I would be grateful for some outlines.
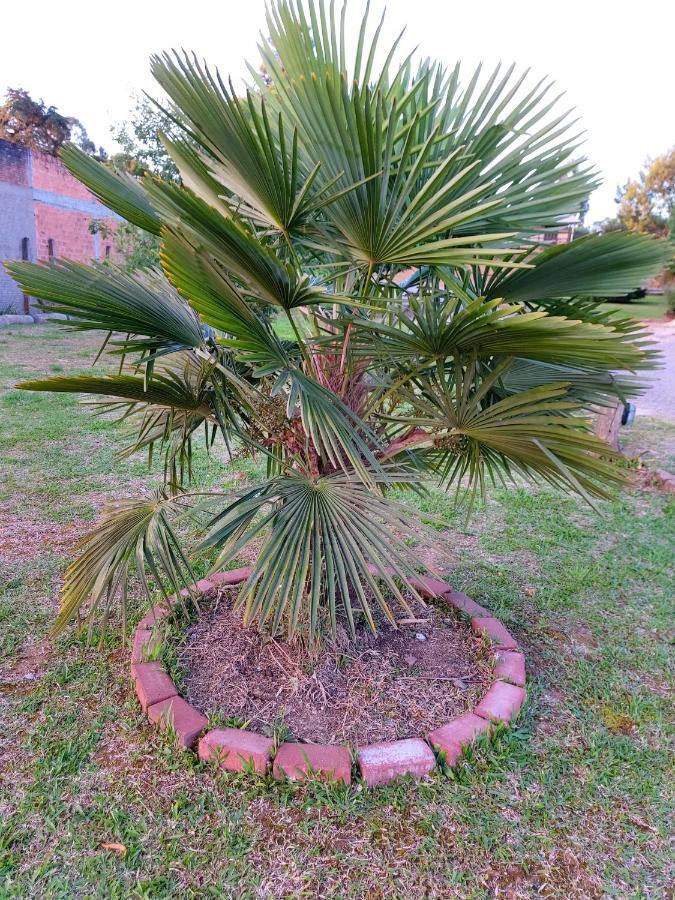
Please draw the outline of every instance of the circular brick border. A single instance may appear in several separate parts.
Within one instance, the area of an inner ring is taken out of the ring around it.
[[[234,728],[215,728],[207,731],[208,719],[181,697],[163,665],[157,661],[146,661],[150,653],[156,652],[159,642],[153,628],[171,614],[175,597],[154,607],[139,622],[133,637],[131,671],[138,699],[149,720],[161,729],[171,728],[178,747],[184,750],[196,749],[202,761],[213,761],[226,770],[265,774],[271,769],[275,779],[301,780],[314,776],[327,777],[350,784],[352,762],[349,748],[341,745],[283,743],[273,756],[273,740],[251,731]],[[425,776],[437,767],[436,753],[440,753],[446,766],[452,767],[459,761],[464,749],[481,735],[489,735],[497,724],[510,724],[517,716],[525,701],[525,661],[516,641],[500,621],[466,595],[455,591],[447,583],[421,575],[414,585],[421,595],[442,600],[470,619],[471,628],[489,641],[494,659],[496,680],[473,711],[462,714],[425,736],[363,746],[357,752],[358,769],[368,787],[389,783],[401,775]],[[239,584],[247,578],[252,569],[247,567],[216,574],[197,582],[182,594],[204,594],[219,587]]]

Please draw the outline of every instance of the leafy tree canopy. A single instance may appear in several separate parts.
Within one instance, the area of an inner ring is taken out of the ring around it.
[[[627,230],[637,233],[664,236],[669,233],[671,220],[675,207],[675,146],[653,159],[648,159],[643,170],[636,179],[630,179],[617,193],[618,212],[617,217],[621,225]]]
[[[53,106],[47,107],[43,100],[34,100],[25,90],[10,88],[6,91],[5,101],[0,106],[0,139],[19,144],[55,156],[64,143],[72,141],[85,152],[102,160],[107,155],[102,147],[96,148],[94,144],[88,137],[85,128],[77,118],[64,116]]]
[[[178,130],[171,117],[145,96],[138,96],[133,97],[133,108],[128,118],[111,129],[113,137],[123,150],[113,155],[112,159],[115,164],[123,166],[134,175],[141,176],[147,173],[154,174],[166,180],[174,181],[178,179],[178,169],[160,135],[170,136],[176,134]]]

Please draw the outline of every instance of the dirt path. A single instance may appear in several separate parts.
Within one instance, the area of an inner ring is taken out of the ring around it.
[[[675,318],[665,322],[648,322],[648,327],[663,357],[663,367],[650,374],[649,379],[651,386],[644,395],[637,400],[637,415],[642,416],[651,416],[669,420],[675,422]]]

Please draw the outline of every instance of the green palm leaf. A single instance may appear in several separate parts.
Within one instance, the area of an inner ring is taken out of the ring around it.
[[[653,353],[636,336],[614,328],[609,324],[591,323],[549,315],[545,311],[527,312],[519,305],[504,306],[500,300],[487,301],[481,297],[465,305],[460,299],[410,298],[405,309],[395,308],[389,317],[391,324],[374,320],[360,322],[354,342],[357,351],[368,357],[375,355],[399,364],[414,360],[416,366],[422,363],[455,358],[467,354],[485,358],[496,356],[517,356],[545,362],[572,365],[592,365],[596,368],[633,370],[653,366]]]
[[[64,164],[75,177],[87,186],[92,193],[107,206],[129,221],[146,231],[159,235],[161,223],[146,193],[138,181],[128,174],[118,171],[107,165],[101,164],[72,144],[64,144],[60,152],[60,157]]]
[[[381,580],[396,604],[407,614],[411,612],[409,604],[397,584],[397,579],[408,585],[411,595],[418,597],[410,583],[415,575],[406,547],[391,529],[405,528],[405,516],[377,493],[345,476],[336,476],[315,480],[300,472],[274,479],[237,499],[216,518],[205,545],[223,548],[214,568],[226,566],[254,537],[264,533],[264,542],[252,572],[237,598],[237,603],[245,608],[245,622],[257,621],[277,632],[283,627],[290,639],[300,630],[311,638],[320,630],[320,610],[326,609],[331,629],[335,630],[339,611],[344,614],[353,635],[358,612],[373,630],[377,627],[372,605],[378,606],[388,620],[395,623],[392,603],[381,589]],[[244,528],[263,510],[268,510],[253,527]]]
[[[650,236],[617,232],[604,235],[592,235],[544,250],[535,250],[521,260],[533,267],[508,274],[498,271],[488,283],[486,292],[487,298],[498,297],[508,300],[535,302],[558,298],[583,295],[618,296],[625,294],[640,286],[643,281],[664,265],[667,257],[667,246]]]
[[[169,347],[179,348],[200,346],[203,341],[202,331],[198,316],[160,274],[152,271],[134,275],[130,275],[112,266],[91,267],[68,261],[47,264],[21,262],[7,263],[6,268],[27,293],[42,300],[42,309],[67,315],[70,319],[69,326],[78,330],[101,330],[107,332],[119,332],[149,337],[148,348]]]
[[[146,577],[146,565],[154,577],[156,586],[166,598],[171,590],[178,595],[194,581],[194,576],[180,548],[168,517],[181,511],[176,499],[160,492],[154,498],[120,500],[107,504],[102,522],[76,545],[81,552],[66,570],[59,614],[53,626],[54,635],[60,632],[87,602],[90,626],[97,614],[107,620],[115,603],[120,604],[124,623],[126,617],[127,582],[131,571],[135,571],[148,601],[152,602],[152,589]]]

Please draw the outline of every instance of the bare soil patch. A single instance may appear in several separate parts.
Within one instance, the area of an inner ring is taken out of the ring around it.
[[[474,707],[493,681],[489,659],[481,640],[453,614],[430,605],[419,614],[420,621],[396,629],[384,623],[376,636],[361,627],[353,643],[343,630],[313,663],[299,645],[263,637],[255,627],[243,628],[239,614],[232,609],[232,591],[221,593],[188,630],[179,652],[179,662],[186,673],[185,682],[188,700],[204,712],[246,721],[251,729],[270,733],[274,726],[284,725],[294,739],[314,742],[362,744],[423,735]]]

